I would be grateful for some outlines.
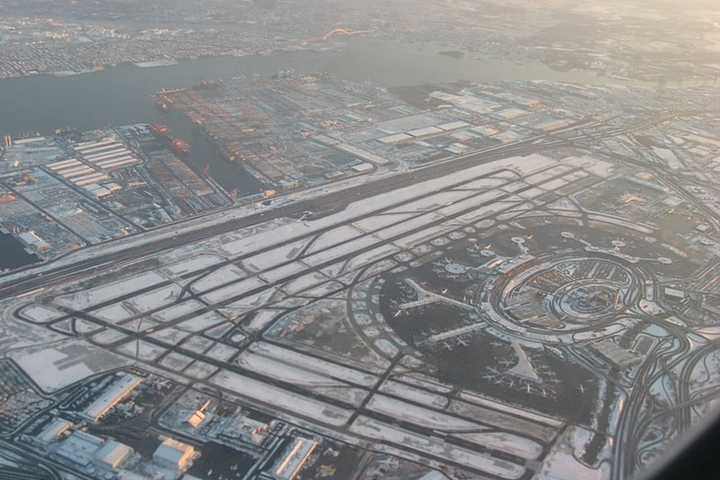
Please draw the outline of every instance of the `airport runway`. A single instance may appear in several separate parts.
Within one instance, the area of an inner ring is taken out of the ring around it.
[[[318,213],[330,213],[342,210],[347,204],[359,199],[388,192],[485,163],[510,157],[527,155],[563,145],[566,141],[553,136],[547,136],[527,140],[475,153],[413,171],[407,172],[310,199],[271,209],[239,219],[234,219],[212,227],[184,232],[172,237],[150,242],[123,250],[101,255],[72,264],[29,275],[20,281],[4,282],[0,279],[0,299],[16,296],[50,285],[71,280],[80,275],[85,275],[123,262],[185,245],[275,219],[290,217],[298,217],[307,211]]]

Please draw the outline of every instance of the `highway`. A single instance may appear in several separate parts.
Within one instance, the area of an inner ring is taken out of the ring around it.
[[[628,478],[638,469],[639,465],[637,454],[641,438],[649,424],[645,419],[649,413],[646,401],[650,396],[651,386],[663,376],[670,373],[674,367],[686,357],[691,347],[690,343],[683,331],[674,324],[646,317],[648,321],[659,323],[672,334],[669,338],[677,341],[677,345],[673,348],[673,342],[658,342],[639,369],[631,389],[624,403],[618,424],[613,451],[614,455],[611,479],[616,480]]]
[[[691,409],[691,404],[692,400],[690,395],[691,379],[694,368],[702,361],[706,361],[707,357],[717,351],[720,346],[717,342],[711,342],[694,351],[689,359],[684,363],[678,379],[678,397],[677,404],[680,406],[677,414],[678,420],[678,429],[683,432],[687,431],[691,425],[692,416]]]

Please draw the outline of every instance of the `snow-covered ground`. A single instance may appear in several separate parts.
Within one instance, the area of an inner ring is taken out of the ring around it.
[[[168,322],[174,320],[191,313],[198,311],[203,308],[203,304],[195,300],[186,300],[185,302],[177,303],[153,314],[153,318],[154,318],[163,322]]]
[[[52,392],[84,379],[91,375],[128,364],[128,360],[100,348],[94,347],[80,341],[74,341],[62,345],[43,347],[15,352],[11,356],[26,373],[45,391]]]
[[[565,431],[543,462],[540,470],[535,477],[539,480],[605,480],[610,478],[610,463],[604,462],[596,469],[591,468],[579,461],[575,454],[576,447],[580,447],[587,442],[588,432],[580,427],[571,427]]]
[[[249,398],[296,414],[302,417],[311,419],[322,424],[339,427],[343,425],[350,419],[352,411],[333,406],[250,378],[225,370],[212,377],[211,383],[234,392],[241,396]]]
[[[504,479],[512,480],[521,478],[525,473],[525,467],[482,453],[476,452],[460,447],[449,445],[439,438],[426,436],[366,417],[361,416],[352,424],[351,431],[357,434],[375,441],[386,442],[393,444],[400,445],[437,457],[448,459],[470,468],[480,470]]]
[[[238,297],[249,292],[265,285],[263,281],[257,277],[251,277],[244,280],[216,290],[214,290],[207,294],[203,295],[203,300],[212,304],[216,304],[234,297]]]
[[[55,298],[55,302],[63,306],[77,310],[82,310],[87,308],[149,287],[162,282],[166,280],[159,273],[150,271],[131,278],[80,291],[75,293]]]
[[[470,402],[480,406],[485,406],[498,411],[505,412],[524,418],[558,428],[560,428],[564,423],[557,419],[514,407],[480,395],[473,392],[464,391],[460,393],[460,397]]]
[[[344,379],[350,382],[368,387],[374,385],[378,380],[375,375],[352,368],[347,367],[313,357],[271,344],[264,342],[257,342],[250,347],[250,350],[266,357],[280,360],[289,365],[293,365],[313,371],[322,373],[328,376],[338,379]]]
[[[48,323],[63,317],[65,314],[49,306],[37,304],[30,304],[22,310],[22,316],[30,321],[34,323]]]
[[[441,431],[452,431],[469,432],[487,429],[490,426],[464,420],[449,415],[380,394],[376,394],[370,401],[367,406],[368,409],[379,412],[394,418]]]
[[[223,257],[212,255],[202,254],[204,255],[198,255],[192,258],[175,263],[167,267],[167,270],[175,276],[180,276],[189,272],[197,271],[207,267],[221,263],[223,261]]]
[[[537,459],[543,453],[543,447],[538,443],[521,436],[503,432],[483,432],[481,433],[455,433],[453,436],[476,444],[477,445],[490,448],[512,454],[518,457],[528,459]]]
[[[241,354],[237,360],[237,364],[244,368],[264,375],[270,378],[292,384],[309,388],[318,387],[349,387],[347,383],[316,373],[311,370],[303,368],[250,352],[246,351]]]
[[[223,267],[200,279],[193,284],[192,289],[195,292],[203,292],[226,284],[233,281],[240,280],[248,276],[245,272],[235,265],[231,264]]]
[[[387,381],[382,386],[380,390],[385,393],[391,394],[414,402],[437,408],[443,408],[447,405],[448,401],[446,396],[400,383],[395,381]]]
[[[173,284],[168,286],[164,287],[133,297],[129,302],[138,312],[147,312],[169,305],[178,299],[181,289],[178,285]]]

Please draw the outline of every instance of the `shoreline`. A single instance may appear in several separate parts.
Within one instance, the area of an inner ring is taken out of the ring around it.
[[[34,72],[27,74],[0,78],[0,86],[5,81],[13,81],[32,78],[45,78],[64,79],[83,76],[96,73],[107,72],[118,68],[131,67],[145,70],[150,69],[166,67],[173,67],[186,63],[207,60],[228,60],[249,58],[256,57],[271,57],[275,55],[299,53],[305,52],[317,54],[331,52],[340,50],[341,49],[331,47],[322,49],[310,48],[281,49],[264,52],[251,52],[239,54],[205,55],[165,59],[151,60],[140,62],[134,62],[130,61],[113,64],[102,65],[92,69],[76,71],[69,70],[65,71],[41,72]]]

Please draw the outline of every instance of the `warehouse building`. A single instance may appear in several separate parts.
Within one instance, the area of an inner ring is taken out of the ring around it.
[[[143,381],[139,378],[130,374],[121,374],[103,391],[101,395],[90,404],[82,413],[82,417],[89,421],[96,423],[109,412],[119,403],[129,396]]]
[[[180,471],[184,471],[190,466],[195,454],[195,449],[190,445],[181,442],[171,438],[166,438],[153,454],[153,460],[155,464],[163,468]]]
[[[295,480],[312,455],[318,447],[318,442],[311,439],[300,437],[296,437],[288,446],[285,452],[272,471],[273,473],[272,478],[276,480]]]

